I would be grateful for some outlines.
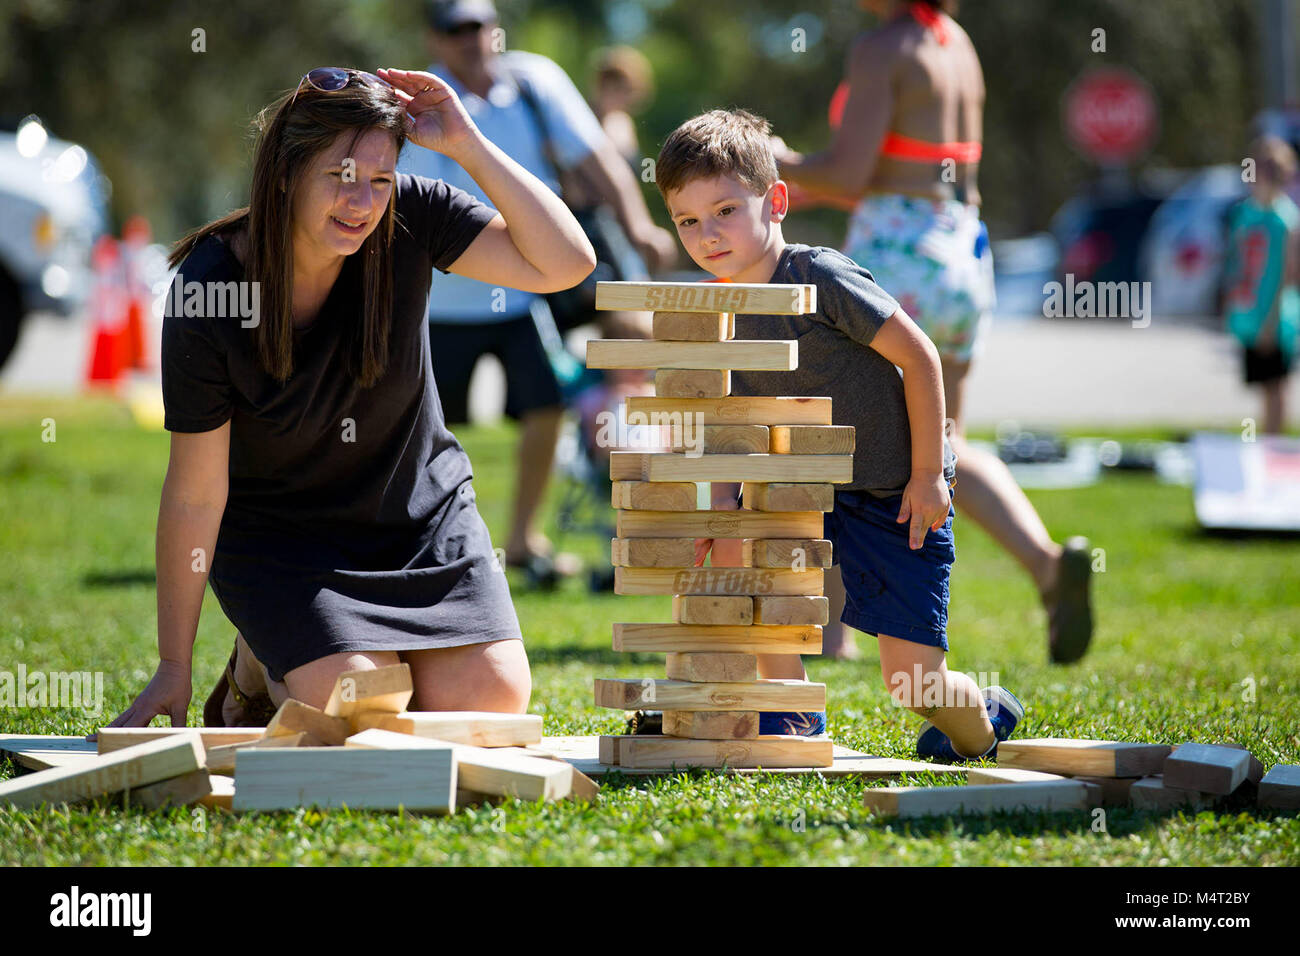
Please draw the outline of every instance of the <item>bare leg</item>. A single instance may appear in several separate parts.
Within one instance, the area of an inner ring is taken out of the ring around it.
[[[880,634],[878,638],[882,676],[896,703],[927,719],[949,737],[958,754],[964,756],[981,756],[992,746],[996,738],[983,700],[975,681],[965,674],[948,670],[944,650]]]
[[[1264,415],[1263,430],[1265,434],[1277,435],[1282,433],[1285,423],[1285,392],[1286,378],[1281,378],[1263,384]]]
[[[841,620],[846,601],[846,593],[839,564],[825,570],[824,594],[828,599],[829,619],[827,624],[823,626],[823,647],[822,656],[845,660],[859,659],[861,654],[856,642],[856,631],[844,625]]]
[[[1055,582],[1062,548],[1052,540],[1037,512],[1017,484],[1005,464],[995,455],[966,444],[964,424],[964,386],[970,363],[943,358],[942,365],[948,418],[954,422],[949,440],[958,458],[955,506],[984,529],[1029,572],[1041,592],[1049,589]]]
[[[340,675],[348,671],[359,670],[371,670],[400,663],[398,653],[391,651],[355,651],[328,655],[294,669],[286,673],[284,682],[291,697],[317,708],[324,708]]]
[[[531,692],[531,676],[523,641],[510,639],[448,648],[401,651],[400,658],[410,665],[415,693],[409,706],[411,710],[430,711],[465,710],[522,713],[526,712]]]
[[[507,560],[513,563],[522,563],[529,554],[548,554],[549,542],[537,527],[537,515],[548,484],[564,410],[558,407],[535,409],[525,413],[521,418],[522,431],[518,448],[518,472],[511,532],[506,548]]]

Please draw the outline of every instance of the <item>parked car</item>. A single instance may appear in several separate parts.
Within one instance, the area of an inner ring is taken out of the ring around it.
[[[23,318],[32,311],[43,310],[66,316],[76,313],[86,301],[92,287],[91,252],[94,240],[107,229],[107,182],[94,158],[79,145],[50,136],[39,119],[31,115],[11,128],[0,128],[0,246],[0,367],[15,348]]]

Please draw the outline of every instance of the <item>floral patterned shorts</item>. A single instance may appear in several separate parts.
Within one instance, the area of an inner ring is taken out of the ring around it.
[[[902,308],[932,340],[943,357],[962,361],[972,359],[990,320],[995,300],[992,259],[978,209],[952,200],[939,201],[900,195],[866,195],[851,215],[844,253],[872,273],[876,282],[899,302]]]

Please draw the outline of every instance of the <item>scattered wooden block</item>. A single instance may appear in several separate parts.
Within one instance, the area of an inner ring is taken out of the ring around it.
[[[666,675],[669,679],[696,682],[752,682],[758,680],[756,655],[751,653],[682,652],[668,653],[666,660]]]
[[[628,710],[648,707],[664,710],[714,711],[727,710],[790,711],[825,711],[825,685],[806,681],[769,679],[743,683],[697,683],[669,680],[596,678],[595,683],[595,706]]]
[[[209,794],[199,799],[198,804],[208,809],[220,809],[228,811],[233,810],[233,799],[235,791],[234,779],[228,776],[212,774],[209,780],[211,789]]]
[[[260,738],[256,740],[218,746],[208,749],[206,756],[206,767],[212,773],[230,774],[235,771],[238,752],[247,748],[268,749],[287,748],[318,745],[322,743],[314,737],[304,732],[292,734]]]
[[[43,804],[70,803],[143,786],[200,769],[204,766],[204,753],[198,734],[192,733],[158,739],[112,753],[84,759],[73,765],[42,770],[0,783],[0,805],[28,808]]]
[[[671,369],[662,368],[655,371],[655,396],[666,398],[693,398],[700,399],[725,397],[730,394],[730,371],[726,369]]]
[[[1257,805],[1262,808],[1280,810],[1300,810],[1300,765],[1278,765],[1273,766],[1262,778],[1258,788]]]
[[[1163,810],[1183,808],[1206,809],[1213,806],[1214,798],[1210,795],[1199,791],[1168,787],[1160,775],[1146,776],[1133,782],[1129,789],[1130,804],[1134,809],[1151,810]]]
[[[612,482],[611,505],[617,509],[656,511],[681,511],[692,512],[697,509],[698,494],[697,485],[691,482],[649,482],[621,480]]]
[[[1130,794],[1131,786],[1140,778],[1124,777],[1105,777],[1075,776],[1075,780],[1098,788],[1100,802],[1103,807],[1129,806],[1131,802]]]
[[[1221,746],[1239,750],[1245,750],[1249,755],[1249,766],[1246,779],[1248,783],[1255,784],[1259,784],[1264,774],[1264,769],[1262,764],[1244,745],[1233,742],[1226,742],[1219,745]],[[1174,751],[1178,750],[1175,746]]]
[[[824,572],[820,569],[797,571],[786,569],[738,569],[709,567],[689,569],[649,569],[615,568],[615,594],[662,595],[815,595],[823,592]]]
[[[453,745],[428,741],[426,746],[415,749],[372,750],[349,747],[322,747],[279,749],[247,749],[241,753],[235,777],[234,810],[281,810],[314,805],[321,808],[388,809],[404,808],[409,811],[453,812],[456,787],[456,765]]]
[[[614,623],[613,628],[613,649],[620,652],[691,653],[818,654],[822,645],[822,630],[814,626],[694,625],[649,623]]]
[[[742,487],[742,503],[744,508],[762,512],[831,512],[834,507],[834,485],[826,482],[808,483],[767,483],[745,482]]]
[[[706,454],[695,457],[669,452],[613,451],[610,456],[610,478],[616,480],[672,481],[725,481],[847,483],[853,478],[853,456],[828,455],[822,456],[754,454]]]
[[[222,745],[256,740],[265,735],[265,728],[231,727],[197,727],[193,728],[183,727],[104,727],[97,730],[95,743],[99,754],[111,753],[122,749],[153,740],[170,738],[192,733],[197,733],[205,750]]]
[[[40,735],[0,734],[0,753],[7,754],[19,765],[31,770],[41,770],[84,763],[86,759],[96,757],[96,743],[78,735]]]
[[[151,784],[125,791],[125,803],[150,810],[156,810],[168,806],[186,806],[196,803],[213,792],[210,775],[208,769],[198,769],[187,773]]]
[[[765,425],[800,424],[831,425],[831,398],[811,397],[734,396],[718,399],[672,399],[644,396],[632,396],[626,400],[626,414],[663,415],[691,416],[691,420],[703,425],[718,424],[760,424]]]
[[[1248,751],[1226,747],[1185,742],[1166,758],[1163,767],[1163,780],[1165,787],[1224,795],[1230,794],[1246,780],[1250,765],[1250,755]]]
[[[347,718],[327,715],[323,711],[296,699],[287,698],[268,724],[266,731],[268,737],[290,736],[299,733],[308,733],[327,745],[340,745],[353,732]]]
[[[701,425],[703,434],[693,431],[674,430],[671,445],[673,453],[701,453],[711,455],[735,455],[766,454],[768,449],[768,426],[758,425]],[[696,443],[694,450],[687,443],[687,438]]]
[[[864,792],[864,806],[882,815],[909,818],[955,814],[983,814],[995,812],[1081,810],[1091,805],[1086,785],[1070,780],[1057,780],[1010,785],[990,784],[909,788],[903,787],[872,788]]]
[[[637,282],[603,281],[597,283],[596,310],[626,311],[726,312],[759,315],[798,315],[816,313],[816,287],[811,285],[744,283],[672,282]]]
[[[655,312],[652,318],[652,336],[654,340],[669,341],[694,341],[717,342],[734,338],[734,318],[728,313],[665,312]]]
[[[512,747],[539,743],[542,738],[543,721],[539,715],[487,712],[447,712],[362,713],[354,719],[354,727],[358,732],[372,728],[376,728],[454,743],[482,747]]]
[[[365,711],[383,711],[393,713],[402,712],[414,694],[409,665],[404,663],[374,669],[345,672],[339,676],[324,709],[327,716],[346,717]]]
[[[748,597],[732,597],[705,595],[674,595],[672,601],[672,613],[674,622],[689,625],[751,625],[754,621],[755,600]]]
[[[768,769],[814,767],[829,767],[834,763],[833,743],[829,738],[770,735],[731,740],[708,740],[652,735],[630,735],[615,737],[602,737],[600,741],[600,762],[633,769],[707,768],[761,768]]]
[[[786,539],[762,539],[748,538],[743,540],[742,559],[746,567],[773,568],[829,568],[832,564],[832,546],[830,540],[818,538]]]
[[[663,538],[611,538],[611,565],[615,567],[666,568],[691,567],[694,563],[695,539],[683,537],[667,537]]]
[[[792,371],[798,367],[797,340],[732,340],[720,342],[662,342],[640,339],[594,339],[587,342],[586,365],[592,369],[638,369],[661,368],[684,369],[728,369],[766,371]]]
[[[855,447],[855,426],[773,426],[771,433],[770,452],[777,454],[833,455],[847,454],[851,456]]]
[[[968,768],[965,773],[968,784],[986,784],[991,785],[1033,783],[1068,779],[1060,775],[1030,770],[992,768]]]
[[[1067,738],[1042,738],[1004,741],[998,746],[998,764],[1002,766],[1081,776],[1118,777],[1135,777],[1160,773],[1171,748],[1167,745]]]
[[[753,598],[755,624],[772,625],[812,625],[825,626],[829,620],[829,601],[825,596],[810,595],[806,596],[758,596]]]
[[[716,740],[757,738],[759,729],[759,711],[724,711],[708,712],[664,710],[662,723],[664,736]]]
[[[799,513],[779,512],[750,512],[742,509],[731,511],[702,511],[680,512],[630,511],[618,513],[616,520],[616,533],[619,538],[653,537],[734,538],[821,538],[824,523],[822,514],[814,512]]]

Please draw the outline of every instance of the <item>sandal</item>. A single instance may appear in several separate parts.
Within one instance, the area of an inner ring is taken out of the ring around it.
[[[266,693],[249,696],[240,690],[234,679],[233,670],[237,660],[238,647],[237,643],[224,670],[212,692],[206,700],[203,713],[205,727],[225,727],[223,711],[225,697],[228,692],[244,711],[245,722],[237,726],[265,727],[276,712],[276,708]]]

